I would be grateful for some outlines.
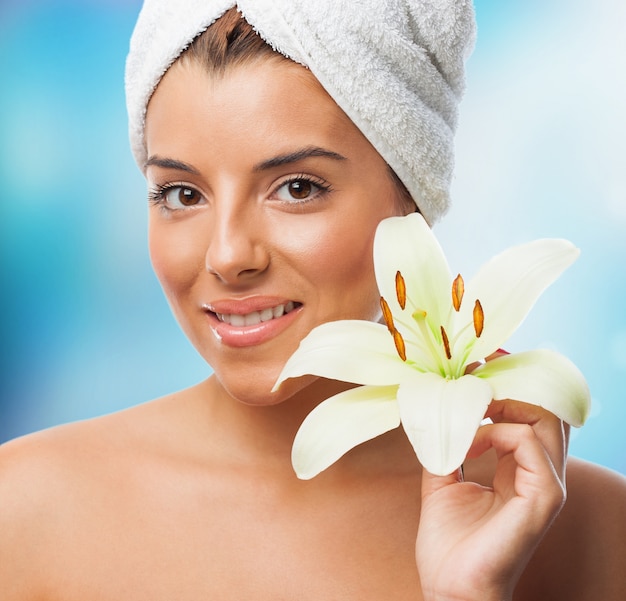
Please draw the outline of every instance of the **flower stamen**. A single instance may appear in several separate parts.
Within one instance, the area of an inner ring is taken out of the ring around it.
[[[441,333],[445,351],[447,359],[450,361],[452,357],[451,352],[448,336],[443,326],[441,326]]]
[[[380,304],[384,320],[387,327],[390,333],[393,334],[396,328],[394,324],[393,319],[392,313],[386,300],[381,296],[380,299]]]
[[[398,330],[394,329],[392,333],[397,352],[402,361],[406,361],[407,356],[406,355],[406,346],[404,340],[402,336]]]
[[[392,334],[397,352],[402,361],[406,361],[406,347],[405,342],[402,336],[395,326],[392,313],[386,300],[381,295],[380,302],[384,320],[389,331]]]
[[[452,289],[452,300],[454,308],[459,313],[464,293],[464,281],[461,275],[459,273],[453,282]]]
[[[479,338],[483,332],[484,326],[484,312],[481,304],[479,300],[476,300],[473,312],[473,320],[476,337]]]
[[[402,310],[405,310],[407,296],[406,295],[406,286],[405,281],[400,271],[397,271],[395,278],[396,293],[398,302]]]

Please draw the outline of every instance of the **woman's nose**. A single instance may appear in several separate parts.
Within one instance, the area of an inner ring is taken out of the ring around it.
[[[229,211],[217,212],[213,216],[213,222],[209,236],[205,260],[205,266],[208,272],[218,277],[222,282],[232,284],[243,283],[266,271],[269,265],[269,254],[267,246],[267,241],[263,239],[262,229],[258,218],[249,214],[238,214]]]

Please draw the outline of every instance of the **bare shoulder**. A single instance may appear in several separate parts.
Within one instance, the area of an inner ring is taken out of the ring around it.
[[[71,485],[73,479],[79,477],[83,467],[92,460],[102,442],[97,430],[101,430],[97,419],[52,428],[12,440],[0,446],[0,519],[11,514],[15,516],[35,509],[36,505],[45,505],[53,500],[58,492]],[[46,491],[45,495],[39,492]]]
[[[110,415],[56,427],[22,437],[0,445],[0,598],[7,601],[45,598],[44,583],[49,580],[48,575],[70,550],[72,542],[76,550],[87,531],[92,538],[107,534],[98,530],[98,521],[92,518],[105,514],[105,507],[119,504],[120,492],[134,479],[127,476],[148,462],[144,458],[152,455],[151,450],[171,421],[167,419],[167,403],[159,400]]]
[[[597,559],[602,561],[607,579],[619,575],[625,588],[620,592],[626,593],[626,574],[622,568],[626,563],[626,478],[618,473],[598,465],[572,458],[568,463],[567,481],[568,499],[561,518],[572,542],[582,544],[597,551]],[[602,569],[597,564],[596,569]]]
[[[626,478],[615,472],[594,464],[573,458],[568,461],[567,484],[568,494],[566,504],[529,565],[520,587],[524,593],[519,599],[534,598],[576,601],[598,600],[619,601],[626,599],[626,520]]]
[[[600,466],[573,458],[568,465],[568,499],[563,514],[563,519],[569,528],[582,531],[579,535],[572,534],[571,538],[580,542],[597,552],[596,569],[600,570],[598,563],[602,562],[605,575],[609,581],[621,582],[620,599],[626,598],[626,573],[623,568],[626,563],[626,478],[620,474]]]
[[[610,513],[598,517],[603,520],[609,517],[616,518],[620,517],[626,522],[625,504],[626,500],[626,477],[616,472],[595,464],[572,457],[568,462],[567,475],[567,485],[569,493],[568,497],[571,511],[581,512],[586,511],[590,508],[601,508]]]
[[[59,488],[68,484],[72,479],[98,468],[105,468],[108,461],[113,459],[118,451],[128,444],[133,423],[137,414],[149,412],[136,407],[118,413],[55,427],[21,437],[0,445],[0,499],[6,503],[7,499],[16,498],[22,494],[33,500],[35,489],[44,489],[51,495]]]
[[[55,538],[55,530],[65,521],[63,513],[73,510],[71,491],[76,491],[75,484],[80,483],[80,464],[83,458],[80,440],[89,440],[82,426],[73,425],[48,430],[16,439],[0,446],[0,558],[0,597],[11,601],[44,598],[43,585],[36,576],[45,570],[46,558],[51,552],[50,540]]]
[[[178,393],[111,414],[78,422],[62,425],[21,437],[0,445],[0,506],[3,510],[1,516],[6,514],[7,505],[13,504],[16,511],[31,507],[36,503],[53,503],[57,494],[66,496],[69,490],[75,490],[120,471],[124,464],[129,464],[130,453],[135,463],[158,448],[167,453],[168,445],[173,446],[176,432],[184,428],[185,411],[179,411],[178,407],[184,405],[185,391]],[[38,494],[44,490],[46,495]]]

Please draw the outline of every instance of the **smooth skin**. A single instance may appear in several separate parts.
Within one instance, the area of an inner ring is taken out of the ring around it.
[[[312,600],[518,600],[618,601],[626,598],[626,486],[623,478],[607,470],[566,457],[567,429],[552,415],[520,402],[500,402],[489,410],[494,424],[480,430],[465,468],[465,483],[458,474],[442,478],[423,473],[404,434],[400,428],[358,447],[312,481],[298,481],[290,465],[291,444],[297,428],[310,409],[346,384],[307,377],[287,382],[277,393],[269,392],[283,364],[312,326],[336,318],[380,319],[371,258],[374,229],[381,219],[405,211],[383,160],[304,68],[279,59],[238,66],[221,77],[209,77],[197,65],[177,63],[164,77],[149,105],[146,131],[150,159],[146,174],[155,199],[150,208],[150,248],[153,264],[176,318],[215,374],[195,387],[115,414],[34,434],[4,445],[0,451],[0,597],[5,601],[48,600],[61,601]],[[234,340],[232,327],[220,339],[221,323],[206,307],[243,307],[295,301],[293,313],[267,328]],[[155,356],[155,368],[175,368],[175,359]],[[566,460],[568,497],[563,507]]]

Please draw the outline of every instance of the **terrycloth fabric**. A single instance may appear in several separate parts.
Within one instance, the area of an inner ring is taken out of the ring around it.
[[[126,88],[131,144],[134,155],[142,171],[147,160],[144,136],[145,113],[150,97],[164,73],[191,41],[230,8],[236,5],[245,18],[274,49],[309,68],[330,95],[366,136],[407,187],[427,221],[433,223],[447,210],[453,166],[453,138],[457,117],[457,106],[464,88],[464,62],[472,48],[475,34],[474,12],[470,0],[145,0],[132,38],[126,69]]]

